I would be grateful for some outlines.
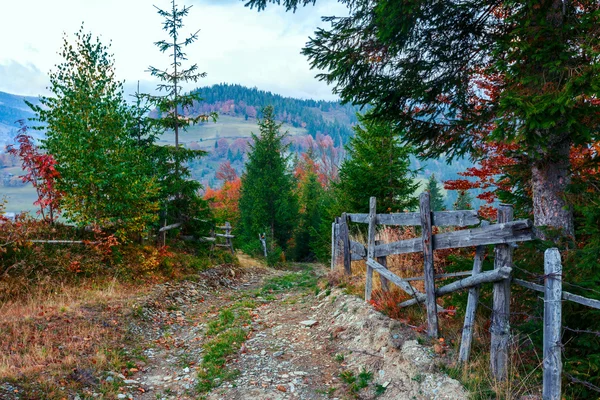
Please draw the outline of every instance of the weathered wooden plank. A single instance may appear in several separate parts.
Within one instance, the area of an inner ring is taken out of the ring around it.
[[[532,240],[534,236],[532,229],[532,223],[528,220],[520,220],[511,222],[495,224],[478,228],[450,232],[433,235],[433,249],[436,250],[486,245],[493,244],[502,244],[515,242]],[[376,246],[375,251],[376,257],[394,254],[403,254],[423,251],[422,243],[422,239],[416,238]]]
[[[505,381],[507,377],[508,367],[510,328],[510,278],[503,281],[494,283],[493,292],[492,320],[490,329],[491,333],[491,338],[490,359],[492,376],[498,381]],[[494,268],[498,269],[508,266],[512,266],[512,248],[507,244],[497,244],[495,248],[495,253]],[[511,205],[501,204],[498,208],[498,221],[500,225],[507,223],[513,219],[513,209]]]
[[[456,291],[465,289],[485,283],[501,281],[509,277],[513,269],[509,267],[503,267],[496,270],[488,271],[451,283],[436,290],[436,295],[441,296]],[[426,298],[424,294],[417,294],[414,299],[408,300],[399,304],[400,307],[404,307],[423,302]]]
[[[600,309],[600,300],[591,299],[568,292],[562,291],[562,299],[565,300],[570,301],[596,309]],[[544,286],[526,281],[519,279],[513,279],[514,283],[526,288],[537,291],[541,292],[545,292]]]
[[[472,275],[472,271],[463,271],[459,272],[450,273],[442,274],[437,274],[433,277],[437,280],[438,279],[452,278],[453,277],[468,276]],[[420,277],[401,278],[404,280],[408,282],[415,281],[420,281],[424,280],[424,276],[418,276]]]
[[[174,229],[179,227],[183,224],[181,223],[175,223],[170,225],[164,226],[158,230],[160,231],[158,232],[166,232],[166,231]]]
[[[351,257],[350,244],[349,233],[348,220],[347,215],[343,212],[341,219],[341,228],[342,232],[341,239],[342,237],[343,256],[343,260],[344,270],[346,275],[351,275]]]
[[[354,253],[351,253],[351,261],[360,261],[365,260],[365,257]]]
[[[459,354],[459,362],[464,363],[468,362],[472,344],[473,332],[480,289],[479,286],[473,286],[469,291],[464,323],[462,332],[462,336]],[[485,246],[477,246],[475,254],[472,275],[472,277],[482,272],[482,267],[485,254]]]
[[[458,226],[460,227],[479,224],[481,221],[478,216],[476,211],[472,210],[461,210],[457,211],[450,211],[432,212],[432,226]],[[420,217],[420,213],[416,212],[408,212],[404,213],[378,214],[378,225],[420,226],[421,222]],[[368,223],[368,214],[362,213],[347,214],[351,222],[360,223]]]
[[[419,303],[424,303],[425,299],[424,295],[418,290],[413,287],[407,282],[402,278],[399,277],[377,262],[372,259],[367,259],[366,263],[377,272],[382,276],[397,286],[406,293],[411,296],[420,298]],[[443,307],[437,305],[437,311],[439,312],[444,311]]]
[[[215,234],[215,236],[219,237],[230,238],[228,239],[232,238],[235,238],[235,235],[225,234]]]
[[[384,293],[389,291],[389,283],[388,281],[384,276],[380,275],[380,279],[381,289]],[[385,268],[387,269],[387,257],[377,257],[377,262]],[[375,242],[376,246],[377,244],[381,244],[381,243],[380,239]]]
[[[430,197],[429,192],[425,191],[420,196],[420,214],[422,234],[422,244],[424,260],[424,283],[426,295],[426,303],[428,327],[428,336],[436,338],[439,336],[437,313],[436,307],[437,305],[436,300],[433,257],[432,224],[430,205]]]
[[[557,248],[546,249],[544,256],[544,272],[546,276],[544,298],[543,373],[543,400],[561,400],[561,380],[562,366],[561,353],[562,345],[561,341],[562,315],[562,269],[560,253]]]
[[[368,227],[367,250],[367,257],[371,259],[375,258],[374,256],[375,242],[375,238],[377,226],[376,201],[376,197],[370,197],[369,206],[369,222]],[[365,288],[365,301],[370,301],[372,292],[373,268],[367,264]]]

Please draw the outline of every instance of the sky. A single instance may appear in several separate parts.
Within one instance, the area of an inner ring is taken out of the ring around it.
[[[153,5],[166,9],[170,7],[170,0],[0,0],[0,15],[4,15],[0,28],[0,91],[31,96],[48,95],[48,73],[62,60],[58,54],[64,33],[70,41],[83,23],[85,31],[99,37],[104,44],[111,44],[110,50],[114,55],[117,79],[125,81],[125,92],[132,93],[139,79],[142,91],[151,91],[157,83],[147,71],[149,66],[166,68],[170,60],[152,44],[168,37],[162,29],[162,20]],[[324,15],[345,15],[347,10],[335,0],[318,0],[315,6],[309,6],[292,13],[274,5],[259,13],[244,6],[244,0],[177,0],[179,5],[193,5],[181,33],[188,34],[200,29],[198,41],[186,48],[190,64],[197,63],[200,71],[206,72],[208,76],[184,89],[221,83],[236,83],[292,97],[332,100],[336,98],[331,92],[331,87],[313,77],[319,72],[311,69],[306,57],[299,52],[318,26],[328,27],[320,18]]]

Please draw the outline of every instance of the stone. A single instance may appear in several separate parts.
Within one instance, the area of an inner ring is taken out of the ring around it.
[[[307,327],[311,327],[317,324],[319,322],[315,320],[304,320],[306,321],[301,321],[300,324]]]

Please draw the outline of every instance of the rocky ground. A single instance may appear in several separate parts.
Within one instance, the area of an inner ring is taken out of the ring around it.
[[[203,397],[210,399],[344,399],[348,398],[415,399],[464,399],[468,396],[459,383],[436,371],[434,352],[415,341],[411,330],[377,312],[363,301],[340,290],[289,289],[266,296],[256,294],[267,279],[289,273],[258,266],[242,269],[230,266],[223,266],[207,272],[195,282],[188,281],[161,285],[141,303],[138,311],[139,321],[132,328],[144,338],[137,348],[143,360],[130,369],[128,376],[110,371],[104,379],[122,385],[118,398],[151,399],[189,399]],[[232,380],[217,381],[214,389],[202,395],[195,391],[201,366],[208,323],[216,318],[220,310],[246,298],[256,299],[246,342],[228,361],[228,369],[239,372]],[[314,273],[325,274],[323,267],[316,267]]]
[[[372,306],[340,289],[316,285],[317,279],[327,273],[325,267],[317,265],[295,265],[295,271],[271,270],[240,254],[241,266],[223,265],[208,270],[189,280],[157,285],[152,292],[139,299],[128,317],[121,322],[133,339],[123,350],[127,359],[133,360],[117,371],[105,371],[97,376],[75,369],[73,378],[85,385],[84,390],[67,398],[77,400],[100,398],[111,399],[273,399],[464,399],[468,397],[462,385],[438,371],[435,352],[416,341],[414,331],[374,310]],[[238,328],[243,335],[230,344],[234,349],[221,358],[224,363],[210,373],[206,363],[209,345],[224,333]],[[0,388],[0,395],[18,391],[5,385]],[[224,318],[228,309],[236,320]]]

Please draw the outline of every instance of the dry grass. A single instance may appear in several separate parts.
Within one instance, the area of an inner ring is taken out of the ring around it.
[[[129,314],[134,300],[149,290],[152,285],[123,285],[113,278],[102,282],[89,283],[85,286],[58,286],[53,289],[45,288],[38,293],[54,293],[50,295],[32,295],[26,300],[20,299],[0,304],[0,381],[12,382],[26,391],[25,398],[35,398],[36,386],[43,382],[46,398],[62,397],[59,387],[77,387],[88,384],[97,370],[120,370],[125,364],[120,350],[127,338],[125,319]]]
[[[466,367],[457,366],[456,361],[462,333],[463,319],[456,316],[454,312],[438,314],[441,332],[444,338],[442,346],[433,346],[441,357],[440,361],[447,363],[450,375],[460,380],[469,390],[473,399],[519,399],[529,395],[539,396],[541,363],[540,355],[533,351],[525,350],[530,338],[515,336],[511,344],[508,377],[506,382],[496,382],[490,372],[489,348],[490,338],[489,327],[490,321],[487,312],[480,313],[475,324],[474,339],[470,362]],[[379,274],[375,273],[373,279],[372,303],[377,309],[390,317],[398,320],[420,332],[426,331],[426,316],[423,307],[414,306],[403,308],[398,307],[399,303],[411,297],[391,284],[389,293],[380,291]],[[338,268],[329,274],[329,279],[332,284],[346,287],[349,292],[364,297],[366,266],[364,261],[352,262],[352,276],[345,276],[339,261]],[[409,254],[387,256],[387,266],[390,271],[402,278],[423,276],[423,256],[419,252]],[[377,232],[376,240],[387,243],[419,237],[413,227],[384,227]],[[450,255],[458,254],[468,258],[474,251],[472,249],[434,251],[434,263],[437,274],[445,273],[449,263]],[[350,239],[365,244],[366,240],[363,234],[357,234]],[[423,281],[412,281],[410,285],[423,292]],[[439,299],[443,304],[448,297]],[[532,370],[531,365],[539,366]],[[437,285],[444,281],[436,281]]]

